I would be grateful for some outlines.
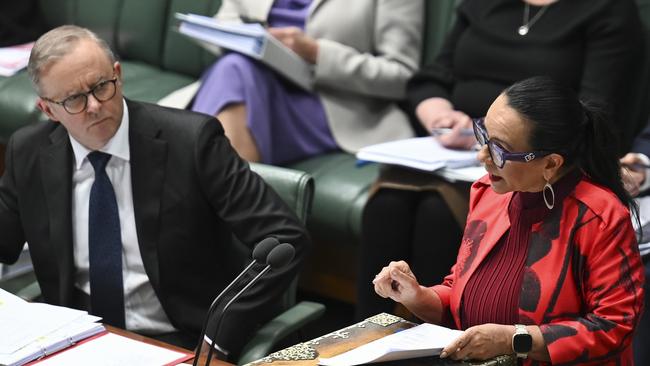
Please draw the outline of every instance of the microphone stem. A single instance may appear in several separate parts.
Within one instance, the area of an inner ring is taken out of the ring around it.
[[[212,354],[215,348],[216,340],[222,319],[223,319],[227,310],[231,304],[239,298],[242,294],[244,292],[254,284],[256,283],[258,279],[271,269],[271,265],[267,265],[266,267],[247,284],[226,304],[221,312],[221,316],[217,320],[217,322],[210,340],[210,349],[208,353],[205,365],[209,366],[212,356]],[[202,343],[203,340],[199,341]]]
[[[213,301],[210,306],[207,312],[206,317],[200,335],[198,344],[193,363],[193,366],[197,366],[200,353],[205,334],[209,320],[217,305],[219,301],[224,295],[227,292],[238,282],[241,277],[251,269],[256,262],[254,259],[228,286],[224,289],[221,292]]]

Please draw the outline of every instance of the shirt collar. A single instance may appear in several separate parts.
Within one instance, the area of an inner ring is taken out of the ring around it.
[[[123,116],[119,127],[114,136],[99,150],[126,161],[130,161],[129,128],[129,118],[128,109],[125,100],[123,100]],[[70,135],[69,137],[72,147],[74,153],[76,170],[80,169],[85,159],[92,151],[81,144]]]

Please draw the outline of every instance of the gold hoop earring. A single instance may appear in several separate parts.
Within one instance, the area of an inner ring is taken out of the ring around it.
[[[554,206],[555,201],[555,197],[554,190],[551,184],[547,181],[543,189],[543,196],[545,204],[549,210],[552,210]],[[549,200],[547,197],[547,192],[550,192],[550,198],[551,202],[549,204]]]

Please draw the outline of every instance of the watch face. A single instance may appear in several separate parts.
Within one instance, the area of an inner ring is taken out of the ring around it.
[[[513,348],[516,353],[527,353],[531,351],[532,347],[532,336],[529,334],[516,334],[513,339]]]

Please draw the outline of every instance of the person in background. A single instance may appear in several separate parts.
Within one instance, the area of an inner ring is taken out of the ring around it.
[[[216,344],[223,353],[235,358],[255,328],[277,315],[283,297],[310,245],[304,227],[282,200],[232,149],[219,123],[211,116],[127,100],[122,95],[122,68],[105,42],[85,28],[68,25],[53,29],[38,39],[31,53],[28,71],[38,97],[37,106],[50,120],[27,126],[14,133],[7,145],[5,170],[0,180],[0,263],[14,263],[27,241],[44,302],[83,309],[103,318],[103,322],[188,348],[194,348],[211,301],[235,276],[241,268],[230,269],[228,261],[236,249],[234,236],[246,245],[250,253],[255,244],[268,237],[293,244],[296,250],[295,259],[286,267],[270,273],[229,309],[228,316],[223,319]]]
[[[484,116],[493,100],[510,84],[536,75],[546,75],[565,82],[587,100],[609,101],[617,125],[623,127],[634,123],[624,117],[630,96],[643,53],[642,27],[634,0],[464,0],[457,9],[456,20],[448,35],[440,53],[432,64],[424,67],[409,82],[407,91],[409,107],[416,115],[424,133],[436,128],[453,128],[451,134],[440,137],[441,142],[451,147],[470,148],[477,143],[472,136],[466,137],[459,131],[471,128],[471,118]],[[361,319],[379,312],[392,310],[393,304],[377,297],[368,286],[374,275],[387,261],[403,259],[410,262],[414,272],[423,284],[431,285],[439,282],[455,260],[467,212],[469,184],[448,183],[434,177],[413,177],[413,173],[391,168],[381,175],[363,213],[360,267],[357,290],[357,317]]]
[[[392,262],[381,270],[373,282],[376,294],[400,302],[421,319],[431,323],[444,324],[463,330],[463,334],[443,349],[441,356],[456,359],[485,359],[504,354],[516,354],[525,365],[568,364],[632,365],[632,336],[643,309],[644,275],[630,214],[635,207],[621,180],[616,147],[611,142],[614,135],[604,113],[582,103],[572,89],[546,77],[535,77],[513,84],[495,99],[485,117],[473,121],[473,128],[481,148],[478,155],[488,174],[473,184],[467,221],[457,261],[442,284],[431,287],[421,286],[405,261]]]
[[[225,0],[215,18],[227,21],[257,21],[268,25],[268,31],[313,67],[313,91],[305,91],[287,82],[270,69],[256,61],[236,53],[229,53],[219,59],[204,75],[192,109],[218,117],[236,151],[246,160],[281,164],[340,149],[353,152],[364,146],[390,140],[411,137],[413,133],[406,115],[393,103],[405,97],[406,82],[419,66],[424,4],[422,0],[354,0]]]
[[[645,211],[643,206],[649,203],[642,198],[647,195],[650,185],[650,125],[648,125],[636,139],[630,152],[621,158],[622,172],[626,188],[633,197],[639,196],[642,200],[639,201],[640,211]],[[640,365],[646,365],[650,364],[650,350],[647,343],[650,338],[650,313],[648,310],[650,307],[650,282],[646,281],[645,290],[645,311],[637,328],[637,332],[634,339],[634,354],[635,364]],[[650,262],[646,257],[645,264],[645,272],[646,278],[650,278]],[[645,234],[640,238],[644,242],[648,242],[650,238]]]

